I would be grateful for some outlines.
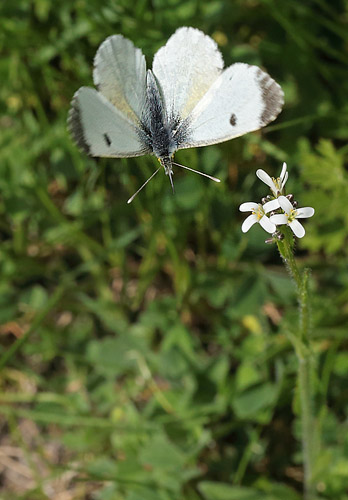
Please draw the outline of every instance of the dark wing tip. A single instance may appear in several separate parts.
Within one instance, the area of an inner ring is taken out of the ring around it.
[[[257,79],[261,90],[264,108],[260,116],[260,122],[261,126],[264,126],[275,119],[278,115],[282,109],[284,102],[284,94],[280,86],[266,73],[259,69],[257,73]]]
[[[90,145],[86,142],[83,127],[81,118],[81,114],[78,99],[78,95],[81,89],[75,93],[71,102],[71,106],[68,115],[67,123],[68,129],[70,133],[77,145],[83,152],[87,154],[91,154]]]

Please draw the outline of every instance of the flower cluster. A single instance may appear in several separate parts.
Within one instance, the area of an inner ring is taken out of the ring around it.
[[[257,177],[267,185],[271,190],[273,196],[268,196],[262,199],[262,203],[247,202],[240,205],[239,210],[243,212],[253,212],[245,220],[242,225],[242,231],[247,232],[255,223],[259,223],[264,230],[276,237],[281,237],[281,233],[277,233],[277,226],[287,224],[298,238],[302,238],[305,234],[304,228],[298,219],[310,217],[314,215],[314,209],[311,207],[297,208],[297,201],[293,201],[293,195],[285,195],[285,184],[288,178],[287,166],[284,161],[281,173],[279,178],[272,178],[264,171],[260,169],[256,172]]]

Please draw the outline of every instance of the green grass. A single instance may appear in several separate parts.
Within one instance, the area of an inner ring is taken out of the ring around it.
[[[0,500],[57,498],[62,492],[77,500],[293,500],[301,498],[303,476],[295,357],[287,334],[296,328],[296,294],[274,246],[263,244],[266,236],[258,226],[243,236],[240,227],[243,217],[238,210],[239,203],[258,199],[266,193],[254,174],[258,167],[278,176],[283,161],[287,161],[290,174],[287,192],[293,192],[300,206],[314,206],[317,214],[306,222],[306,237],[297,243],[298,264],[312,268],[311,282],[317,423],[323,436],[314,475],[319,499],[348,500],[347,380],[348,268],[347,264],[348,134],[348,10],[346,2],[253,0],[229,2],[221,0],[87,1],[18,0],[0,5],[0,371]],[[175,197],[161,172],[129,206],[126,201],[155,168],[156,160],[152,157],[124,160],[91,160],[78,151],[65,129],[71,95],[82,85],[92,85],[92,61],[98,45],[109,35],[120,32],[144,51],[149,67],[155,52],[182,25],[196,26],[219,41],[226,65],[241,61],[262,66],[284,87],[285,107],[278,119],[265,129],[217,146],[177,152],[176,161],[223,179],[219,185],[187,172],[175,171]]]

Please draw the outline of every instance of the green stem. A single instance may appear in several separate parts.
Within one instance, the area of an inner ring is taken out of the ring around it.
[[[314,440],[314,423],[312,403],[311,369],[311,362],[309,356],[299,359],[299,370],[298,374],[299,378],[299,383],[301,407],[302,444],[303,459],[304,467],[304,498],[307,500],[313,500],[315,497],[315,490],[313,482]]]
[[[281,256],[284,262],[289,273],[294,280],[295,281],[298,293],[302,287],[302,280],[301,275],[294,257],[293,248],[293,241],[291,232],[289,228],[285,227],[283,233],[284,239],[277,242],[278,248]]]
[[[302,446],[304,474],[304,500],[315,500],[315,488],[313,480],[313,469],[315,458],[314,448],[315,440],[315,421],[313,411],[313,391],[311,374],[312,370],[309,328],[310,324],[310,315],[308,291],[308,279],[309,273],[306,268],[301,275],[297,265],[293,251],[292,236],[289,228],[285,228],[283,240],[277,242],[279,251],[291,276],[295,280],[299,307],[299,326],[298,333],[291,338],[298,360],[298,381],[300,394]]]

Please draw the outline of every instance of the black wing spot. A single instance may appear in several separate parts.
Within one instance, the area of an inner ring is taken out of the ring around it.
[[[233,127],[234,126],[237,124],[237,118],[235,114],[233,113],[230,118],[230,123]]]
[[[103,136],[106,143],[109,148],[111,144],[111,140],[107,133],[104,133]]]

